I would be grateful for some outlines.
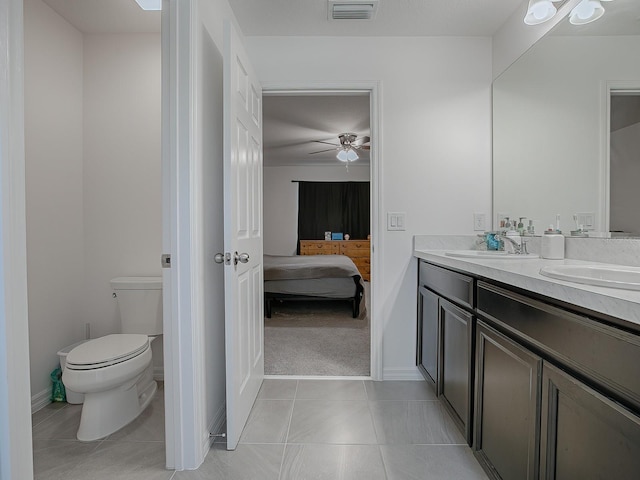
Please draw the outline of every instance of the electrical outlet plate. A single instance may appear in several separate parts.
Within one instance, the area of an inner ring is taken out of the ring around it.
[[[473,221],[474,231],[486,231],[486,214],[484,213],[474,213],[473,216]]]
[[[595,223],[595,212],[585,212],[583,213],[577,213],[578,221],[577,220],[578,225],[582,225],[585,230],[593,230]]]
[[[402,231],[406,230],[406,212],[387,212],[387,231]]]

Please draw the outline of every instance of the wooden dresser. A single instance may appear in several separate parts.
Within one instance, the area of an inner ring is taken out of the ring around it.
[[[351,258],[361,274],[364,280],[370,281],[370,240],[342,240],[338,241],[320,240],[300,240],[300,255],[345,255]]]

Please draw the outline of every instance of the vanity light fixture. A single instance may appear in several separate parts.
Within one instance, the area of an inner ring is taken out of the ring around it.
[[[162,0],[135,0],[138,5],[144,10],[151,11],[158,11],[162,9]]]
[[[569,20],[572,25],[583,25],[594,21],[603,16],[605,10],[600,3],[604,1],[608,2],[614,0],[582,0],[579,4],[572,9],[569,16]],[[529,0],[527,12],[523,22],[528,25],[537,25],[545,22],[554,17],[557,12],[557,8],[552,4],[563,0]]]
[[[529,0],[527,12],[524,21],[527,25],[535,25],[543,23],[549,20],[557,13],[557,9],[553,3],[556,3],[563,0]]]

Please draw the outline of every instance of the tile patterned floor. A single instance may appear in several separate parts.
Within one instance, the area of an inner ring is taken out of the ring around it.
[[[86,443],[75,441],[81,406],[53,404],[33,415],[35,479],[54,479],[105,479],[197,480],[206,479],[235,480],[274,480],[337,479],[436,480],[448,479],[465,480],[488,479],[463,438],[425,382],[376,382],[356,380],[292,380],[266,379],[235,452],[226,451],[224,443],[215,443],[201,467],[195,471],[174,472],[164,469],[164,448],[163,395],[158,395],[148,410],[130,425],[101,441]]]

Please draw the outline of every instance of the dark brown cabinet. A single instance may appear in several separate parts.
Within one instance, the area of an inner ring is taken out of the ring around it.
[[[640,417],[561,370],[545,362],[543,369],[541,453],[541,478],[547,480],[590,480],[600,479],[635,480],[640,478]]]
[[[445,404],[451,409],[454,419],[459,425],[469,443],[471,443],[471,400],[472,384],[471,380],[472,362],[473,316],[444,299],[440,299],[440,327],[439,342],[440,354],[438,392]]]
[[[505,480],[533,480],[538,478],[538,452],[537,441],[539,430],[539,402],[542,365],[542,359],[479,320],[476,327],[476,389],[474,450],[494,472],[498,478]]]
[[[497,282],[478,278],[422,261],[419,265],[419,303],[417,364],[425,377],[435,382],[437,394],[463,432],[489,476],[497,480],[547,480],[640,479],[640,330],[634,325],[620,325],[617,320],[582,308],[525,292]]]
[[[419,303],[418,364],[423,372],[427,374],[426,380],[431,380],[434,384],[437,380],[438,350],[438,331],[439,297],[435,294],[424,287],[419,288]]]

